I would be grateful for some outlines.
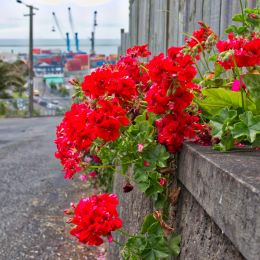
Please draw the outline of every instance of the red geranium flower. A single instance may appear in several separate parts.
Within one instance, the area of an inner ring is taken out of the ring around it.
[[[148,45],[146,43],[145,45],[135,46],[131,48],[128,48],[127,50],[127,54],[133,57],[147,57],[151,55],[151,53],[148,49]]]
[[[111,239],[111,232],[121,228],[122,226],[122,220],[118,216],[116,208],[119,202],[116,194],[102,194],[98,195],[94,195],[88,198],[81,199],[75,208],[73,217],[71,223],[77,225],[69,232],[74,236],[78,238],[80,242],[93,246],[93,245],[97,246],[101,245],[104,241],[101,237],[103,236]]]

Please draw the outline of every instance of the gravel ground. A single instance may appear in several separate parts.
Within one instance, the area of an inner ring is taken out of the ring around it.
[[[55,126],[60,122],[61,118],[55,117],[51,118],[15,119],[0,119],[0,208],[0,260],[32,259],[61,260],[73,259],[105,259],[100,255],[104,254],[105,248],[98,249],[79,244],[74,238],[69,235],[69,226],[65,224],[63,210],[69,206],[70,202],[77,202],[81,196],[86,196],[90,191],[87,186],[77,179],[73,180],[64,180],[59,163],[54,157],[55,146],[53,143],[55,136]]]

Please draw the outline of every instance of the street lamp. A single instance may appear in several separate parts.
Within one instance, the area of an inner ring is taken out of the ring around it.
[[[33,14],[34,16],[33,10],[39,10],[39,9],[31,5],[26,4],[22,1],[20,0],[16,0],[17,3],[22,4],[29,8],[29,14],[24,15],[27,16],[29,16],[29,57],[28,61],[29,71],[29,116],[32,117],[33,115]]]

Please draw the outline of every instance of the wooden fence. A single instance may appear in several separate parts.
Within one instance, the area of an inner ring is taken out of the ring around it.
[[[173,45],[178,46],[183,44],[184,37],[185,37],[183,33],[191,33],[198,28],[197,21],[202,21],[211,26],[220,37],[225,37],[224,30],[231,22],[232,16],[236,13],[240,12],[240,0],[130,0],[129,32],[125,32],[122,28],[121,33],[121,45],[118,51],[120,55],[125,53],[126,49],[134,45],[149,43],[149,48],[153,54],[157,54],[160,52],[166,52],[167,48]],[[260,5],[260,0],[247,0],[248,7],[253,8]]]

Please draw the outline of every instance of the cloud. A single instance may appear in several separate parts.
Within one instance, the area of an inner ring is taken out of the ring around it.
[[[111,1],[112,0],[69,0],[71,1],[65,0],[38,0],[36,1],[40,4],[52,5],[69,4],[73,4],[81,6],[91,6],[105,4]]]

